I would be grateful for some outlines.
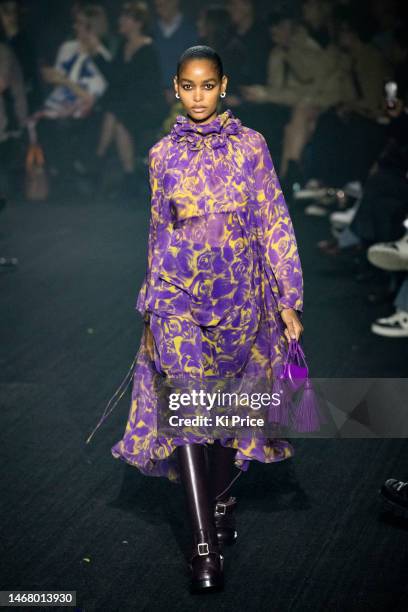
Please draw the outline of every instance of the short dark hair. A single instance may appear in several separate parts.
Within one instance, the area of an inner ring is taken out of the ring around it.
[[[142,30],[144,34],[148,31],[150,24],[150,18],[149,9],[147,3],[143,1],[139,1],[134,1],[125,2],[121,8],[121,13],[129,16],[135,21],[139,21],[142,25]]]
[[[177,66],[177,76],[178,78],[182,68],[188,61],[196,59],[205,59],[211,61],[215,66],[218,75],[221,81],[221,79],[224,73],[222,61],[218,53],[212,48],[208,46],[204,45],[197,45],[188,48],[182,53],[178,61]]]
[[[271,11],[267,15],[267,22],[269,27],[273,26],[278,25],[282,22],[288,20],[294,21],[295,17],[292,11],[281,9],[276,9]]]

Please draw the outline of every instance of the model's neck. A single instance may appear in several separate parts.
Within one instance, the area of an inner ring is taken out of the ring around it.
[[[214,120],[217,116],[217,112],[215,111],[211,116],[205,119],[201,120],[196,120],[193,118],[188,114],[187,113],[187,117],[190,123],[194,124],[201,125],[209,123]]]

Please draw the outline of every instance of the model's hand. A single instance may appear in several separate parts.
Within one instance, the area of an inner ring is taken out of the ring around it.
[[[298,340],[304,329],[302,323],[301,323],[295,310],[291,308],[286,308],[281,311],[281,315],[282,319],[286,326],[284,333],[289,344],[292,338]]]

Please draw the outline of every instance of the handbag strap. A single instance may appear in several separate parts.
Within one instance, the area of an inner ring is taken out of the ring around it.
[[[291,339],[290,341],[288,350],[285,363],[286,366],[290,358],[299,365],[303,362],[307,369],[308,366],[306,362],[305,355],[303,351],[299,342],[295,339]]]

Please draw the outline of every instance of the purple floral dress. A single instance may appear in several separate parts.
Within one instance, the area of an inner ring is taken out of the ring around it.
[[[278,311],[288,306],[303,312],[303,278],[294,230],[265,139],[260,133],[246,126],[228,109],[210,122],[201,125],[192,123],[187,117],[179,115],[169,134],[156,143],[149,151],[151,198],[151,212],[146,275],[135,305],[144,319],[143,333],[135,362],[130,412],[123,437],[111,449],[112,455],[135,466],[146,475],[166,477],[175,482],[180,481],[174,448],[187,443],[212,443],[211,438],[193,434],[182,437],[160,436],[157,427],[158,398],[155,383],[156,377],[201,376],[260,376],[273,380],[275,368],[282,364],[287,351],[283,320]],[[223,438],[221,444],[237,449],[235,466],[246,471],[251,460],[269,463],[292,457],[294,450],[292,445],[284,439],[251,437],[247,439]]]

